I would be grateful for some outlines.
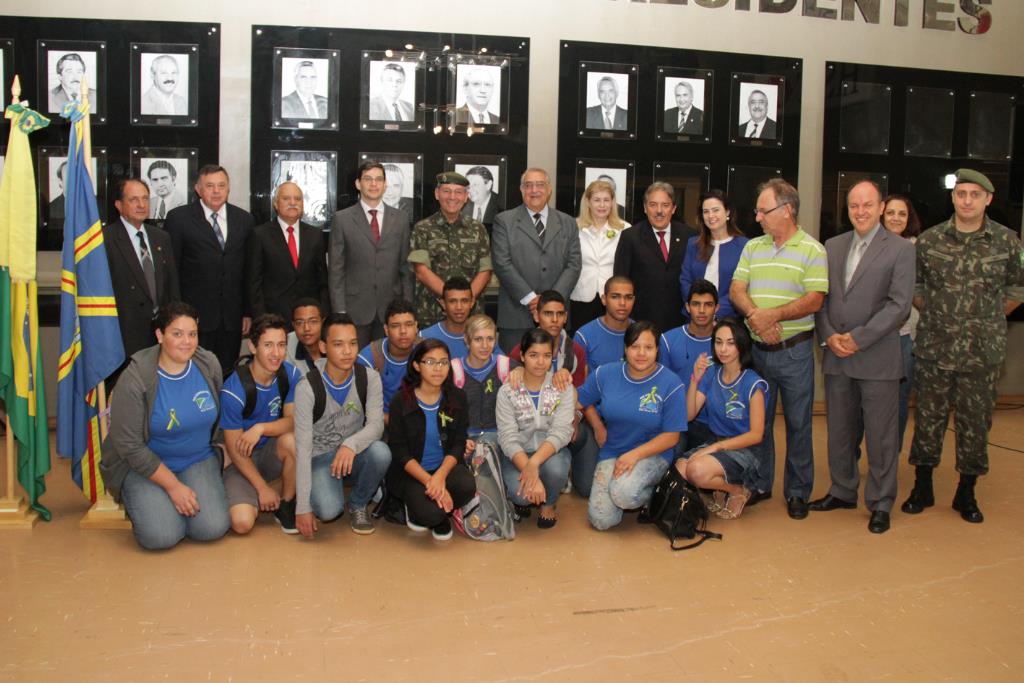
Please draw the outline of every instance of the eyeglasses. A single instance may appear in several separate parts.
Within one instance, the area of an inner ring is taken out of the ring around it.
[[[759,215],[765,216],[788,204],[788,202],[783,202],[770,209],[765,210],[758,208],[754,210],[754,214],[755,218]]]
[[[373,176],[365,175],[359,180],[366,183],[385,183],[385,176]]]
[[[531,181],[522,183],[522,188],[527,190],[538,189],[545,189],[549,184],[545,181]]]
[[[293,326],[297,328],[300,327],[309,327],[322,323],[321,319],[317,317],[306,319],[293,319]]]
[[[449,366],[450,362],[448,359],[428,359],[419,360],[420,364],[430,368],[436,367],[445,368]]]

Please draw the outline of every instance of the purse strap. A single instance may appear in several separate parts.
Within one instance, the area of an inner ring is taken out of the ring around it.
[[[675,539],[670,540],[670,546],[671,550],[676,551],[691,549],[699,546],[708,539],[718,540],[722,540],[722,534],[705,530],[699,530],[695,533],[701,537],[698,540],[684,546],[677,547]]]

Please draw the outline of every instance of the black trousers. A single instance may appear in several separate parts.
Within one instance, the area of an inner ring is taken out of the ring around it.
[[[605,308],[600,299],[600,294],[589,302],[584,302],[573,300],[570,301],[570,323],[571,333],[575,333],[579,328],[597,318],[603,316],[605,312]]]
[[[242,335],[240,330],[230,331],[221,329],[207,332],[199,331],[199,346],[213,353],[217,358],[221,366],[224,379],[232,372],[239,355]]]
[[[358,345],[361,350],[372,341],[384,337],[384,328],[382,323],[379,318],[375,316],[373,320],[369,323],[364,325],[356,325]]]
[[[440,524],[446,519],[447,515],[436,503],[426,495],[424,485],[403,470],[393,468],[388,478],[390,493],[404,502],[408,510],[408,517],[415,523],[425,527],[432,528]],[[473,475],[466,465],[459,463],[449,473],[446,480],[446,486],[452,498],[453,510],[460,508],[469,502],[476,493],[476,485]]]

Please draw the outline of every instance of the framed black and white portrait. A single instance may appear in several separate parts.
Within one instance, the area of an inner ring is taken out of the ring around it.
[[[508,134],[509,95],[509,63],[507,59],[482,55],[453,54],[448,56],[448,95],[449,113],[448,128],[451,133],[462,132],[477,134]]]
[[[423,100],[424,84],[423,52],[376,52],[364,51],[362,55],[360,125],[361,130],[407,131],[424,131],[424,112],[417,104]]]
[[[132,43],[131,48],[132,89],[131,94],[131,120],[134,125],[181,126],[198,126],[198,45],[188,44]]]
[[[713,115],[713,71],[684,69],[669,67],[658,67],[658,89],[656,113],[656,136],[658,140],[682,142],[709,142],[711,138]]]
[[[633,197],[635,170],[635,162],[626,160],[596,159],[587,159],[581,158],[576,161],[574,200],[574,214],[578,215],[582,196],[592,181],[601,180],[608,182],[612,187],[618,215],[622,219],[629,222],[633,221]]]
[[[614,139],[636,139],[636,121],[638,66],[634,64],[621,64],[590,62],[579,62],[578,133],[579,137],[594,137]]]
[[[40,216],[43,229],[40,234],[39,250],[60,249],[63,239],[64,220],[66,215],[65,198],[65,182],[67,178],[67,155],[68,151],[66,147],[39,147],[37,151],[37,170]],[[91,177],[98,210],[101,220],[106,220],[107,160],[107,148],[92,147]]]
[[[271,154],[271,205],[275,189],[284,182],[293,182],[302,190],[304,204],[302,221],[321,229],[329,228],[337,207],[337,152],[325,151],[273,150]],[[270,214],[274,214],[272,205]]]
[[[322,50],[291,48],[275,48],[271,99],[273,108],[272,127],[280,129],[316,129],[339,130],[339,71],[340,55],[338,50]],[[254,96],[258,95],[254,88]]]
[[[675,219],[687,223],[692,226],[700,226],[700,219],[698,203],[700,196],[710,188],[710,163],[696,163],[661,161],[654,161],[653,166],[653,181],[660,181],[669,183],[674,188],[674,202],[676,206]]]
[[[757,147],[781,147],[783,143],[783,128],[785,85],[785,78],[781,76],[758,74],[732,73],[732,110],[730,122],[730,143],[742,146]]]
[[[507,157],[496,155],[466,155],[446,154],[445,159],[445,170],[452,170],[465,176],[469,182],[468,191],[468,201],[461,212],[488,226],[492,224],[495,216],[507,208]]]
[[[382,163],[385,172],[386,186],[382,200],[386,206],[403,211],[409,216],[410,221],[414,223],[422,218],[423,195],[422,191],[423,173],[423,154],[381,153],[363,152],[358,154],[358,166],[371,160]]]
[[[67,122],[59,116],[67,102],[81,98],[81,86],[84,79],[87,83],[92,125],[105,124],[107,119],[106,99],[106,43],[101,41],[76,41],[38,40],[37,44],[39,103],[46,103],[42,110],[54,122]]]
[[[161,148],[135,147],[130,149],[132,176],[144,181],[148,186],[150,194],[150,213],[149,218],[161,224],[170,210],[188,203],[195,199],[193,187],[198,171],[198,148]]]

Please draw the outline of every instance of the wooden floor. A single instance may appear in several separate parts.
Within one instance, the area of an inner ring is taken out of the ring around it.
[[[728,680],[811,681],[1021,681],[1024,677],[1024,528],[1022,521],[1024,456],[999,447],[991,448],[992,473],[978,485],[985,524],[967,525],[949,506],[956,480],[952,468],[952,434],[948,434],[943,464],[936,474],[937,506],[913,518],[897,511],[913,480],[904,456],[892,531],[879,537],[868,532],[865,509],[813,514],[802,522],[788,519],[781,496],[781,465],[774,499],[747,511],[740,520],[712,524],[726,539],[676,554],[655,530],[628,521],[609,533],[594,532],[586,525],[585,502],[573,494],[559,506],[560,523],[548,532],[524,522],[514,543],[482,544],[459,537],[442,544],[385,523],[369,538],[353,535],[345,520],[323,527],[314,543],[283,535],[266,516],[248,538],[230,537],[206,546],[186,542],[168,553],[139,551],[129,532],[80,531],[77,523],[87,507],[69,480],[67,463],[56,463],[45,499],[55,519],[30,531],[0,531],[0,681],[632,681]],[[991,441],[1024,450],[1024,409],[997,411]],[[827,490],[824,418],[815,419],[817,497]]]

